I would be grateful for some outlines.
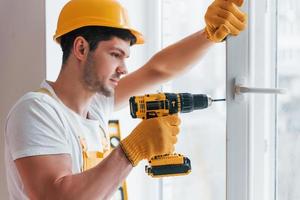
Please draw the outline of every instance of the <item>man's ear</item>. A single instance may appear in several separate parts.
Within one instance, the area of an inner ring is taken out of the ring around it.
[[[76,37],[73,43],[73,51],[74,55],[78,60],[82,61],[86,59],[89,51],[89,45],[87,41],[81,36],[77,36],[79,37]]]

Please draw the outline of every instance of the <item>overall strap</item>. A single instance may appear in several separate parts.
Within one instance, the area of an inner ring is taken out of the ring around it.
[[[40,88],[38,89],[34,92],[38,92],[46,94],[52,97],[53,97],[52,93],[46,88]]]

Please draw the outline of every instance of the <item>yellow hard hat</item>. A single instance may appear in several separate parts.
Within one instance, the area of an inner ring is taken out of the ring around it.
[[[57,25],[57,29],[55,34],[53,38],[56,42],[60,43],[60,37],[65,34],[70,32],[76,29],[87,26],[101,26],[117,28],[129,30],[136,38],[136,44],[143,44],[144,40],[143,35],[136,30],[132,28],[130,24],[128,15],[125,9],[118,1],[114,0],[71,0],[64,6],[60,13]]]

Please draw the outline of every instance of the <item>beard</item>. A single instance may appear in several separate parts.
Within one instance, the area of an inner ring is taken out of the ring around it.
[[[88,56],[86,65],[84,66],[83,77],[83,81],[86,88],[91,91],[94,92],[102,94],[107,97],[110,97],[114,95],[114,88],[113,88],[109,86],[105,83],[105,79],[97,76],[95,64],[94,59],[93,59],[91,54],[88,55]],[[119,77],[119,75],[118,74],[114,74],[113,77]]]

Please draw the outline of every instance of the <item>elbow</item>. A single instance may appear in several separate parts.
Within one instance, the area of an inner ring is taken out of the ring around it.
[[[54,199],[59,200],[64,200],[79,199],[83,199],[79,197],[81,196],[75,196],[77,197],[72,196],[73,192],[70,192],[71,185],[71,181],[70,179],[71,177],[66,176],[64,177],[60,177],[60,178],[55,180],[52,184],[47,187],[44,197],[40,199],[50,200]]]

